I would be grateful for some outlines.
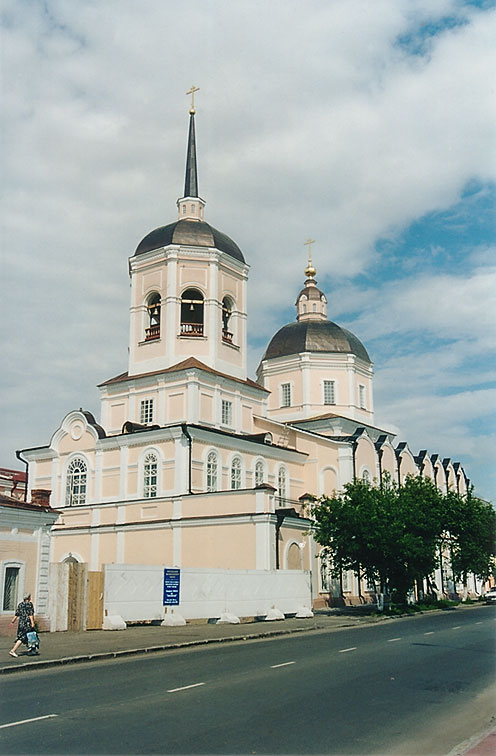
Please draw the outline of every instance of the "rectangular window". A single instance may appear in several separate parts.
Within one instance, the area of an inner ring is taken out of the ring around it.
[[[233,406],[231,401],[226,400],[222,400],[222,414],[221,421],[223,425],[232,426],[233,410]]]
[[[281,384],[281,407],[287,407],[291,406],[291,387],[290,383]]]
[[[336,404],[335,380],[324,380],[324,405],[332,405]]]
[[[12,611],[16,610],[18,590],[19,576],[20,567],[6,567],[5,572],[3,600],[3,611]]]
[[[347,592],[351,591],[351,584],[349,572],[350,571],[344,570],[342,572],[342,588],[343,592]]]
[[[146,399],[141,401],[140,408],[140,422],[143,424],[149,424],[153,422],[153,399]]]
[[[363,385],[359,385],[359,406],[362,410],[366,408],[366,401],[365,386]]]

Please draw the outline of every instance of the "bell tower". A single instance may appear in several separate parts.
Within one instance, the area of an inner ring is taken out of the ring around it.
[[[205,202],[199,195],[194,96],[199,88],[193,86],[186,94],[191,95],[184,189],[184,195],[177,200],[178,219],[174,222],[151,231],[140,243],[129,263],[131,286],[129,363],[129,377],[168,369],[193,356],[214,370],[244,380],[246,376],[246,290],[249,268],[240,249],[230,237],[212,227],[204,220]]]

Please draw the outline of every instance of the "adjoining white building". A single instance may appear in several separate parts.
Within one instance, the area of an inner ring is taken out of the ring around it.
[[[101,409],[99,421],[88,411],[73,410],[62,421],[47,446],[22,450],[29,463],[29,481],[32,488],[52,490],[52,506],[61,512],[52,535],[52,561],[75,560],[89,564],[89,570],[101,570],[104,564],[141,565],[250,571],[311,570],[314,606],[329,602],[331,588],[320,565],[303,506],[306,500],[336,491],[356,477],[379,481],[386,472],[400,483],[409,474],[428,476],[443,491],[451,487],[464,494],[468,482],[461,465],[424,450],[415,456],[405,443],[395,444],[394,434],[374,425],[372,363],[365,347],[355,335],[327,319],[327,298],[318,288],[310,253],[304,285],[296,300],[297,320],[281,328],[270,341],[253,381],[246,374],[248,264],[236,243],[205,220],[205,201],[199,196],[196,163],[195,114],[192,107],[190,114],[184,194],[177,202],[178,220],[147,233],[128,262],[131,281],[129,361],[126,372],[100,383]],[[343,579],[343,591],[350,600],[367,590],[351,574]]]

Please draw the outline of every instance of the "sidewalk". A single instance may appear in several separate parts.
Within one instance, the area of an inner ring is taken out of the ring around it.
[[[110,631],[96,630],[81,632],[40,633],[40,656],[34,657],[27,656],[27,649],[22,645],[18,650],[19,658],[10,657],[8,653],[15,640],[15,634],[0,637],[0,674],[26,670],[40,669],[48,666],[81,662],[204,644],[215,642],[238,641],[316,630],[330,630],[355,626],[377,620],[366,615],[352,616],[345,614],[316,614],[313,618],[305,619],[291,618],[279,621],[250,622],[236,625],[224,624],[193,623],[178,627],[165,627],[153,625],[131,626],[121,631]]]
[[[8,653],[15,640],[15,631],[9,636],[0,636],[0,674],[44,668],[49,666],[103,659],[219,642],[230,642],[312,631],[329,631],[372,623],[396,620],[400,618],[370,616],[373,606],[367,606],[317,610],[313,618],[305,619],[291,618],[279,621],[254,621],[236,625],[226,624],[211,624],[199,621],[178,627],[163,627],[159,625],[131,626],[121,631],[94,630],[81,632],[68,632],[40,633],[40,656],[34,657],[27,656],[27,648],[21,645],[18,658],[10,657]],[[458,611],[469,611],[472,607],[457,607]]]

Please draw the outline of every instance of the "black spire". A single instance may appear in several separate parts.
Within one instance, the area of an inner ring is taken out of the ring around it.
[[[196,158],[196,144],[195,135],[194,112],[190,112],[190,118],[186,166],[184,193],[184,197],[199,197],[198,190],[197,161]]]

